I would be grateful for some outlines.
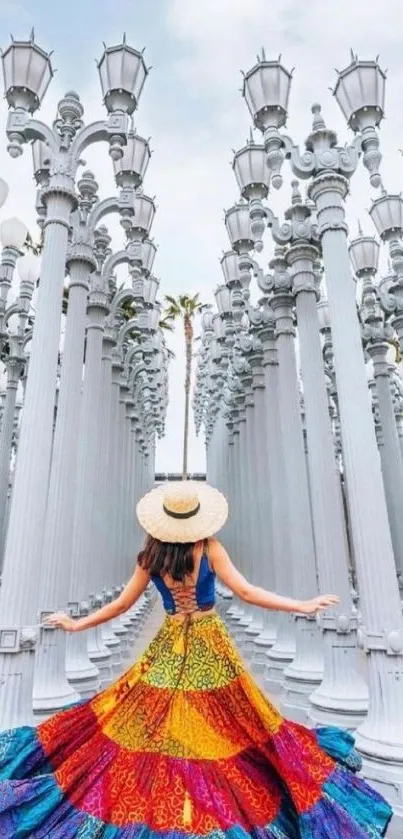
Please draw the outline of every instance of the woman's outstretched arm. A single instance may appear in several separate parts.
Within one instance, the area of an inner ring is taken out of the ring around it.
[[[225,585],[238,597],[245,602],[268,609],[289,612],[308,614],[314,614],[339,603],[339,598],[334,595],[323,595],[307,600],[298,600],[278,595],[255,586],[248,582],[242,574],[236,569],[223,545],[217,539],[210,539],[209,544],[209,557],[212,568]]]
[[[85,630],[106,622],[124,613],[134,605],[145,590],[150,580],[149,574],[138,565],[137,566],[131,578],[121,593],[118,598],[87,616],[79,619],[74,619],[62,612],[52,614],[46,619],[45,623],[52,626],[61,628],[67,631],[74,632]]]

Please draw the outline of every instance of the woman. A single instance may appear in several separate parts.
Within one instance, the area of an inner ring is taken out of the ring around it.
[[[232,564],[223,546],[213,537],[227,519],[227,502],[217,490],[188,481],[152,490],[138,504],[137,515],[148,536],[132,578],[118,599],[87,617],[75,620],[59,612],[48,619],[51,624],[74,633],[95,626],[122,614],[136,602],[152,580],[161,595],[167,615],[162,627],[142,657],[121,679],[89,701],[59,713],[35,729],[22,728],[0,735],[0,838],[125,839],[163,836],[178,839],[183,836],[246,839],[250,836],[274,839],[377,839],[384,835],[392,813],[386,802],[352,771],[360,767],[350,734],[335,728],[320,728],[313,731],[283,719],[256,686],[242,662],[214,608],[216,574],[242,601],[265,608],[312,615],[339,602],[332,594],[302,601],[281,597],[249,584]]]

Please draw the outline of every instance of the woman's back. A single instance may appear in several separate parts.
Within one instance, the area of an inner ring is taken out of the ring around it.
[[[193,556],[194,564],[193,571],[187,574],[180,580],[174,578],[169,570],[162,573],[151,573],[151,579],[161,595],[164,607],[167,613],[173,615],[189,615],[199,611],[205,612],[214,608],[215,602],[215,574],[210,564],[208,556],[208,539],[201,543],[196,543],[193,547]]]

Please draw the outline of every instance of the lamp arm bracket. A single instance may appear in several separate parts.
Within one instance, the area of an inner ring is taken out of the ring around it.
[[[139,317],[135,316],[122,325],[118,332],[118,336],[117,343],[118,347],[123,347],[124,342],[126,338],[132,335],[134,338],[138,339],[140,335],[138,318]]]
[[[106,215],[119,212],[119,204],[118,197],[109,197],[99,202],[92,210],[89,219],[89,226],[92,232],[96,229],[100,222]]]
[[[120,112],[114,112],[109,115],[108,120],[100,120],[83,126],[76,134],[70,149],[72,158],[78,162],[82,154],[89,145],[99,142],[106,142],[111,143],[117,136],[121,145],[126,145],[129,126],[129,119],[126,113]]]
[[[105,261],[103,268],[102,273],[103,278],[109,277],[114,271],[117,266],[122,264],[131,262],[131,257],[127,249],[123,249],[123,250],[110,254]]]
[[[381,306],[383,310],[387,315],[391,315],[395,312],[397,307],[397,303],[395,295],[378,287],[378,291],[379,299]]]
[[[287,245],[291,241],[292,237],[292,223],[287,221],[281,222],[278,218],[273,215],[273,219],[270,225],[272,229],[272,236],[276,244],[283,246]]]
[[[46,143],[53,155],[57,155],[59,150],[60,138],[47,124],[39,120],[32,119],[25,110],[19,109],[11,111],[8,116],[6,128],[6,133],[9,139],[13,140],[15,134],[20,135],[22,141],[27,142],[34,140],[40,140]]]

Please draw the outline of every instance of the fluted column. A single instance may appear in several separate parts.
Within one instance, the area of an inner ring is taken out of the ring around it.
[[[272,501],[268,476],[269,467],[268,458],[268,431],[267,424],[265,382],[263,363],[263,348],[259,339],[254,339],[254,346],[250,357],[250,361],[254,374],[254,402],[253,421],[254,450],[255,494],[257,538],[255,562],[256,574],[256,584],[261,585],[269,591],[273,591],[275,587],[274,577]],[[263,672],[265,664],[267,651],[274,643],[276,636],[276,614],[268,610],[260,610],[259,621],[251,625],[259,630],[253,639],[251,651],[252,659],[252,668],[254,672]]]
[[[352,281],[347,247],[344,202],[348,189],[348,180],[336,172],[316,175],[310,187],[310,193],[318,208],[318,227],[321,238],[331,318],[335,368],[339,400],[344,462],[348,484],[348,493],[363,622],[361,640],[367,655],[369,683],[369,710],[367,718],[357,731],[357,746],[366,758],[365,773],[369,778],[382,783],[383,791],[390,793],[392,801],[397,800],[397,789],[403,790],[403,728],[401,724],[401,710],[403,703],[403,621],[379,457],[377,448],[356,308],[355,287]]]
[[[103,324],[107,311],[106,296],[101,288],[95,284],[95,280],[89,299],[85,367],[80,423],[79,460],[72,552],[72,570],[70,604],[73,615],[86,615],[90,610],[89,596],[94,590],[94,569],[99,560],[97,552],[97,542],[94,536],[96,525],[96,500],[93,487],[98,486],[98,461],[101,438],[100,431],[99,412],[101,401],[101,383]],[[70,635],[67,644],[67,676],[72,685],[83,698],[91,697],[99,688],[101,683],[99,667],[89,658],[87,647],[89,633],[94,634],[94,630]],[[110,653],[105,646],[104,655],[97,664],[105,671],[109,666]]]
[[[118,536],[116,561],[119,567],[120,583],[122,585],[127,582],[128,564],[128,560],[126,550],[126,538],[127,517],[128,477],[129,455],[128,449],[130,420],[127,416],[127,410],[126,406],[129,398],[129,388],[126,380],[122,378],[120,389],[120,400],[119,404],[120,418],[120,467],[119,471],[120,475],[119,482],[120,494],[117,500],[119,516]],[[131,624],[123,615],[123,623]]]
[[[133,510],[134,514],[134,537],[133,548],[134,556],[137,556],[144,542],[144,532],[139,523],[136,513],[137,504],[141,497],[141,480],[142,458],[139,443],[139,420],[137,412],[137,405],[135,404],[134,414],[132,418],[133,455],[134,459],[135,469],[133,473],[133,488],[134,506]]]
[[[258,520],[260,505],[258,501],[259,491],[259,480],[257,472],[257,456],[258,458],[256,431],[257,419],[257,408],[259,397],[257,384],[261,385],[261,381],[257,382],[254,369],[251,364],[251,386],[247,393],[246,401],[247,419],[246,423],[247,443],[246,478],[247,482],[245,488],[244,515],[248,523],[248,548],[250,559],[250,567],[249,578],[253,584],[259,585],[261,581],[260,558],[260,548],[261,524]],[[259,635],[263,628],[263,611],[256,607],[248,608],[246,618],[241,620],[241,624],[248,623],[245,627],[245,635],[243,643],[244,656],[251,657],[254,651],[253,640]],[[249,356],[249,364],[252,359],[252,352]]]
[[[243,575],[248,579],[250,574],[249,555],[247,540],[247,531],[244,525],[246,521],[245,508],[245,499],[247,496],[247,490],[245,478],[245,458],[247,457],[246,436],[246,416],[244,404],[238,404],[238,430],[236,468],[237,482],[237,522],[236,537],[237,551],[235,557],[235,561],[237,566]],[[241,600],[237,604],[236,616],[236,628],[234,632],[234,639],[242,642],[243,632],[242,626],[239,625],[240,620],[244,618],[247,613],[246,605]]]
[[[112,552],[112,530],[111,523],[113,496],[111,489],[112,462],[114,452],[113,447],[114,433],[111,427],[112,377],[112,351],[116,343],[112,328],[107,325],[104,330],[102,348],[102,380],[101,413],[102,442],[100,448],[100,464],[101,468],[100,493],[100,508],[101,512],[100,521],[100,548],[101,566],[103,570],[103,599],[105,603],[111,602],[113,598],[114,570],[111,560]],[[101,626],[103,640],[112,654],[112,667],[115,673],[122,673],[123,663],[120,647],[120,641],[113,631],[111,622],[107,622]]]
[[[274,269],[274,292],[271,303],[275,315],[280,378],[280,417],[284,448],[284,477],[286,482],[290,532],[290,549],[293,573],[293,594],[298,599],[311,599],[317,592],[316,564],[301,416],[299,388],[294,345],[295,332],[293,322],[293,298],[290,292],[291,282],[285,270],[285,262],[281,249],[276,248],[276,255],[271,265]],[[282,703],[285,712],[295,720],[306,723],[309,707],[309,695],[321,682],[323,675],[323,657],[321,640],[315,620],[304,616],[297,616],[296,621],[296,656],[284,672]]]
[[[318,251],[309,244],[301,242],[292,246],[286,255],[293,274],[293,287],[296,301],[301,371],[303,382],[311,500],[319,582],[322,592],[337,592],[341,599],[340,607],[322,617],[324,653],[324,671],[323,682],[309,698],[313,706],[308,712],[312,722],[340,725],[354,729],[364,719],[367,709],[367,689],[358,671],[356,620],[353,615],[348,574],[348,554],[339,487],[335,467],[333,439],[328,407],[316,299],[316,291],[313,264]]]
[[[235,556],[234,550],[235,536],[235,531],[234,520],[237,513],[236,506],[236,499],[234,482],[235,476],[234,472],[235,466],[235,437],[233,423],[227,423],[223,415],[223,428],[224,444],[227,448],[227,497],[229,512],[225,530],[224,539],[228,551],[231,556]]]
[[[32,695],[37,617],[43,532],[47,501],[53,430],[55,391],[58,358],[63,285],[70,214],[75,199],[67,187],[50,186],[42,195],[47,207],[45,224],[40,287],[38,296],[22,422],[6,546],[0,598],[0,687],[1,727],[5,728],[29,723],[32,718]]]
[[[7,381],[0,439],[0,576],[6,538],[7,526],[7,506],[10,476],[10,466],[14,425],[16,401],[18,385],[23,368],[23,363],[19,358],[13,357],[9,357],[6,362]]]
[[[116,350],[112,355],[112,375],[110,427],[112,437],[110,451],[111,458],[109,467],[110,475],[110,528],[111,532],[109,561],[112,572],[112,593],[115,598],[119,592],[122,583],[119,547],[120,509],[119,510],[120,492],[121,466],[121,424],[120,389],[123,366],[119,354]],[[111,627],[121,644],[121,655],[127,655],[129,630],[124,626],[122,619],[119,617],[111,622]]]
[[[251,520],[254,539],[251,547],[253,551],[253,565],[254,583],[273,590],[273,582],[271,557],[272,553],[272,527],[270,501],[267,489],[267,473],[266,452],[267,442],[265,410],[265,389],[263,365],[263,348],[257,335],[252,336],[249,360],[253,377],[252,382],[254,407],[251,414],[250,472],[250,486],[252,502]],[[250,637],[250,645],[246,645],[248,653],[253,657],[256,651],[255,641],[260,637],[260,643],[265,645],[265,637],[272,644],[275,636],[272,614],[259,609],[254,611],[253,620],[246,632]],[[250,314],[253,326],[255,313],[252,309]]]
[[[403,464],[392,398],[387,357],[389,345],[381,342],[366,345],[367,351],[373,362],[375,384],[376,388],[380,423],[382,436],[382,445],[379,450],[381,458],[382,469],[387,507],[394,554],[400,587],[403,585]]]
[[[77,432],[80,420],[83,360],[89,276],[94,264],[90,252],[87,257],[70,261],[69,302],[65,328],[65,336],[58,405],[49,487],[49,499],[46,517],[41,569],[41,614],[51,613],[66,608],[70,584],[79,443]],[[34,711],[36,715],[44,716],[78,700],[79,696],[67,680],[65,671],[66,635],[62,630],[49,628],[43,630],[35,668],[34,693]]]
[[[94,416],[94,431],[98,444],[98,454],[93,475],[94,486],[99,487],[101,497],[93,495],[92,519],[93,527],[92,553],[89,559],[92,565],[91,580],[89,599],[90,609],[98,609],[103,605],[105,598],[106,569],[102,562],[103,552],[102,537],[104,513],[102,499],[103,482],[105,477],[105,464],[103,460],[102,449],[109,437],[108,430],[103,423],[105,407],[104,400],[104,381],[105,367],[104,363],[105,341],[109,336],[105,334],[105,323],[103,325],[101,349],[98,344],[98,348],[97,367],[94,363],[93,371],[98,385],[98,407],[96,420]],[[89,631],[87,642],[87,651],[90,659],[100,671],[101,687],[106,687],[111,681],[112,673],[116,667],[116,656],[114,656],[114,647],[106,643],[105,636],[105,626],[101,625]],[[111,633],[110,624],[107,630]]]
[[[255,562],[254,547],[256,534],[253,527],[252,516],[253,454],[253,424],[252,413],[254,409],[254,402],[252,386],[252,373],[248,362],[244,359],[241,363],[241,379],[245,392],[244,414],[245,418],[242,430],[241,461],[241,475],[243,519],[243,559],[246,578],[253,582],[255,578]],[[237,635],[237,641],[242,647],[245,643],[245,629],[252,624],[256,610],[253,606],[246,604],[243,607],[243,614],[239,622],[240,631]]]
[[[125,514],[124,539],[124,554],[126,579],[128,579],[134,569],[135,560],[133,548],[134,536],[134,527],[135,505],[133,494],[133,473],[135,469],[135,464],[132,429],[132,411],[134,408],[134,401],[132,396],[128,395],[126,402],[126,416],[125,420],[126,428],[126,455],[127,459],[126,472]]]
[[[127,415],[127,404],[130,400],[129,389],[126,379],[122,377],[120,388],[119,414],[120,434],[120,457],[119,484],[120,492],[117,499],[119,519],[116,562],[120,580],[119,584],[120,588],[126,583],[130,575],[128,566],[127,543],[126,545],[128,511],[127,507],[129,474],[129,443],[130,419]],[[132,636],[132,622],[129,614],[124,614],[121,618],[122,625],[129,631],[128,643]],[[126,649],[129,655],[129,642]]]
[[[265,302],[263,311],[264,327],[261,334],[264,350],[265,394],[265,413],[267,425],[268,482],[273,524],[273,539],[272,544],[275,591],[285,596],[290,595],[290,582],[293,572],[291,562],[290,533],[288,503],[284,467],[283,439],[281,426],[280,391],[278,354],[276,344],[274,313]],[[276,638],[272,647],[268,649],[264,674],[265,690],[269,693],[279,693],[283,680],[283,672],[293,659],[295,654],[295,622],[292,615],[285,613],[278,613],[276,620]]]
[[[232,560],[240,571],[241,568],[238,557],[239,545],[239,518],[240,514],[239,493],[240,489],[239,482],[239,431],[237,419],[232,411],[228,419],[227,424],[230,432],[229,449],[230,447],[229,494],[229,538],[224,541]],[[226,620],[235,622],[239,609],[239,601],[233,596],[230,607],[226,613]]]
[[[233,444],[234,450],[232,458],[232,472],[231,470],[233,493],[232,491],[233,507],[232,530],[233,550],[233,557],[237,567],[242,568],[240,557],[240,519],[242,507],[241,502],[240,462],[240,428],[239,415],[234,419],[234,440]]]

